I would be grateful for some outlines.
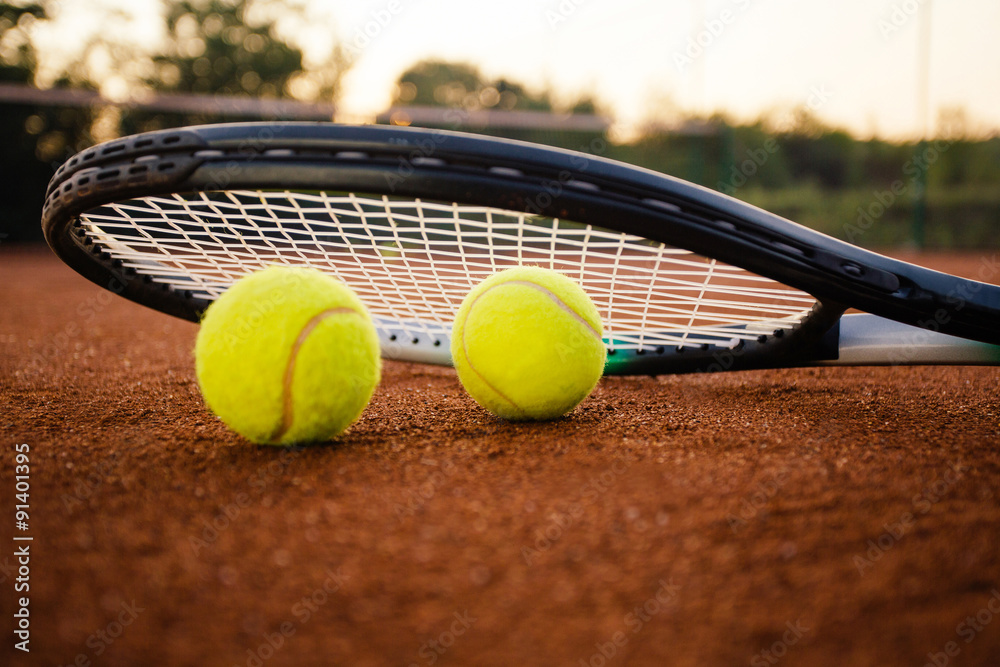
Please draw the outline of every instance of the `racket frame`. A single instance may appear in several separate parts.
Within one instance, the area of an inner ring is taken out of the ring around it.
[[[1000,345],[1000,287],[956,277],[889,258],[825,236],[733,198],[669,176],[590,155],[507,140],[436,130],[374,126],[347,126],[325,123],[239,123],[174,129],[129,136],[83,151],[58,169],[47,191],[42,223],[46,239],[57,255],[88,279],[127,298],[195,322],[210,303],[140,275],[94,244],[81,225],[79,215],[98,206],[137,197],[225,190],[335,190],[429,199],[532,213],[607,228],[683,248],[740,267],[811,294],[819,300],[816,325],[831,329],[825,338],[812,331],[788,337],[788,344],[763,334],[760,346],[780,346],[786,350],[756,349],[750,340],[734,365],[749,368],[837,358],[836,343],[836,320],[846,307],[855,307],[908,325]],[[704,367],[715,350],[695,361],[699,350],[693,350],[689,371]],[[629,359],[629,367],[656,369],[658,362]],[[815,340],[808,349],[796,349],[795,340]]]

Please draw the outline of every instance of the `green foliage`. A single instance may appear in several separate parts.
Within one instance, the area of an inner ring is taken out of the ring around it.
[[[34,21],[47,18],[46,8],[39,3],[15,4],[5,2],[0,4],[0,81],[13,82],[29,82],[37,65],[37,55],[28,35],[28,31]]]
[[[778,189],[748,188],[738,191],[737,196],[745,201],[829,235],[868,248],[906,247],[912,245],[912,223],[915,203],[911,191],[907,191],[888,206],[882,208],[879,202],[888,200],[887,190],[878,188],[857,188],[846,190],[824,190],[812,183]],[[931,248],[985,249],[998,247],[997,231],[1000,226],[1000,188],[968,185],[958,189],[931,189],[928,193],[927,246]]]
[[[670,129],[653,129],[634,141],[612,147],[612,157],[687,179],[728,193],[824,233],[870,248],[911,245],[919,171],[927,172],[927,242],[929,247],[997,248],[1000,241],[1000,137],[974,138],[961,134],[923,144],[856,139],[844,131],[825,126],[809,114],[800,114],[780,132],[769,131],[767,122],[733,126],[718,118],[705,120],[690,118]],[[865,219],[862,212],[878,213]]]
[[[278,37],[275,20],[249,20],[250,0],[186,0],[168,4],[165,18],[166,44],[162,51],[152,56],[153,74],[142,83],[158,91],[271,99],[293,97],[296,83],[309,82],[307,94],[313,99],[332,101],[345,68],[344,61],[333,62],[322,72],[308,72],[304,66],[302,50]],[[133,109],[122,117],[122,130],[125,134],[182,125],[226,121],[224,113],[170,114]]]
[[[487,79],[474,65],[436,60],[425,60],[414,65],[399,77],[392,102],[394,106],[433,107],[456,109],[469,112],[482,111],[502,111],[554,112],[554,106],[547,92],[533,93],[523,85],[505,78]],[[555,126],[545,129],[526,127],[465,127],[462,123],[451,120],[440,123],[440,128],[462,130],[588,152],[606,154],[608,144],[606,132],[569,130]],[[582,97],[566,112],[595,115],[598,107],[592,97]],[[453,119],[461,119],[462,115],[455,115]],[[399,122],[397,117],[390,122]]]
[[[789,132],[778,136],[781,152],[790,173],[798,175],[807,174],[821,186],[827,188],[844,188],[852,184],[852,164],[856,161],[853,152],[855,141],[844,132],[832,131],[813,136]]]
[[[41,238],[38,220],[45,188],[53,172],[72,145],[72,138],[85,131],[92,119],[91,111],[84,109],[64,109],[22,104],[0,104],[0,127],[5,128],[4,141],[0,142],[0,240],[29,240]],[[47,19],[50,13],[46,4],[19,4],[1,3],[0,8],[0,82],[32,84],[39,58],[30,39],[30,30],[34,22]]]
[[[469,110],[484,109],[536,111],[554,111],[554,106],[547,92],[533,93],[521,84],[505,78],[487,79],[474,65],[437,60],[425,60],[414,65],[399,77],[393,101],[394,105],[449,107]],[[596,114],[596,103],[593,98],[585,97],[578,100],[569,110],[574,113]]]
[[[273,22],[250,26],[245,19],[247,2],[232,3],[219,0],[197,2],[185,1],[170,5],[166,18],[167,44],[164,52],[155,56],[156,75],[147,82],[157,90],[234,95],[254,95],[266,98],[284,97],[289,95],[288,82],[303,71],[301,51],[275,37]]]
[[[1000,247],[1000,137],[972,137],[960,109],[947,113],[948,138],[928,145],[855,138],[844,131],[826,126],[813,114],[802,109],[780,126],[768,118],[749,124],[733,124],[721,116],[684,118],[671,128],[654,127],[629,142],[613,143],[601,132],[494,127],[475,131],[594,153],[653,169],[725,191],[826,233],[868,246],[906,245],[913,217],[916,173],[926,169],[928,193],[927,243],[951,247]],[[333,100],[348,63],[338,49],[324,68],[307,68],[301,50],[280,36],[277,22],[302,8],[275,0],[163,0],[165,46],[157,53],[139,53],[99,36],[84,46],[85,56],[67,66],[55,85],[97,90],[97,77],[89,69],[87,54],[102,50],[114,64],[142,64],[143,79],[130,82],[165,92]],[[188,124],[225,120],[223,113],[171,114],[114,107],[100,109],[43,107],[0,103],[0,125],[11,130],[0,151],[0,232],[16,238],[38,238],[38,214],[45,186],[55,167],[70,155],[108,136]],[[514,80],[486,77],[474,65],[429,59],[412,66],[399,78],[392,104],[402,106],[437,106],[471,112],[483,110],[553,112],[555,105],[547,92],[534,92]],[[30,38],[32,22],[52,20],[57,0],[37,0],[24,3],[0,3],[0,82],[33,83],[39,57]],[[857,234],[858,215],[892,187],[902,191],[878,218]],[[583,97],[561,109],[578,114],[596,114],[598,107],[593,98]]]
[[[159,53],[140,52],[99,35],[83,45],[81,58],[68,64],[55,83],[56,87],[98,90],[101,73],[91,72],[89,55],[99,53],[132,86],[146,86],[157,91],[269,98],[294,97],[332,101],[347,65],[339,50],[320,72],[305,69],[302,51],[277,35],[275,18],[267,18],[267,12],[251,20],[247,7],[270,8],[286,17],[297,8],[264,0],[163,0],[165,45]],[[115,136],[166,127],[226,120],[224,113],[185,114],[153,112],[126,105],[122,107],[84,108],[0,104],[0,127],[15,128],[14,139],[3,142],[0,154],[0,210],[4,233],[13,238],[39,239],[38,216],[44,191],[55,168],[69,156],[97,142]],[[30,4],[0,3],[0,81],[34,84],[39,57],[31,41],[31,22],[58,20],[56,0],[44,0]],[[129,19],[121,13],[106,9],[108,21]],[[139,81],[133,73],[146,70],[147,76]]]
[[[400,76],[393,104],[404,104],[418,106],[466,106],[466,102],[478,104],[479,95],[486,86],[478,69],[471,65],[450,63],[441,61],[424,61],[412,67]]]

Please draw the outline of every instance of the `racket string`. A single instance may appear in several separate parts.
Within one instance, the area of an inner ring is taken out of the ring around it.
[[[379,326],[413,336],[446,341],[455,312],[470,288],[495,271],[522,264],[545,266],[572,276],[588,291],[601,313],[609,349],[637,349],[660,346],[734,345],[768,330],[791,329],[805,319],[817,301],[810,295],[737,268],[638,236],[569,221],[486,207],[354,193],[267,191],[224,191],[141,198],[99,207],[80,216],[85,231],[105,252],[137,272],[179,291],[190,291],[195,298],[213,300],[241,276],[271,264],[310,265],[337,276],[353,288],[367,305]]]

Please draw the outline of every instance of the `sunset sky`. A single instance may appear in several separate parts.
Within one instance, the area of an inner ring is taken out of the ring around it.
[[[318,60],[336,39],[348,48],[355,60],[339,100],[345,119],[365,118],[388,105],[395,79],[415,61],[432,57],[478,64],[485,74],[521,80],[534,89],[550,88],[557,100],[567,101],[590,92],[624,128],[633,127],[648,119],[668,116],[671,109],[725,112],[742,121],[808,103],[822,119],[866,136],[911,137],[923,127],[919,90],[919,50],[922,13],[930,12],[929,116],[932,125],[940,109],[964,108],[974,130],[1000,129],[1000,3],[992,0],[774,0],[510,0],[489,3],[464,0],[317,0],[308,6],[312,21],[296,29],[294,37]],[[136,17],[129,38],[148,44],[156,39],[155,0],[63,0],[61,19],[75,31],[48,34],[52,49],[70,52],[86,33],[102,29],[96,6],[122,6]]]

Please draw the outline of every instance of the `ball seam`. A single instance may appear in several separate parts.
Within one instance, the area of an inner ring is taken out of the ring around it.
[[[589,322],[549,289],[530,281],[511,280],[502,282],[491,286],[476,296],[469,306],[465,319],[467,321],[478,300],[494,289],[507,285],[519,285],[529,287],[540,291],[559,307],[567,312],[581,323],[597,338],[601,338],[600,334]],[[469,367],[484,384],[499,397],[507,402],[525,417],[529,417],[528,412],[517,403],[493,386],[478,370],[473,363],[468,351],[465,335],[466,331],[465,322],[463,322],[462,333],[462,349]]]
[[[490,287],[483,294],[491,290],[504,285],[521,285],[535,289],[543,293],[558,306],[570,314],[585,326],[596,337],[601,338],[600,334],[587,319],[582,316],[566,303],[555,293],[543,286],[530,281],[506,281]]]
[[[282,387],[283,408],[281,422],[269,438],[269,442],[280,442],[281,438],[291,430],[294,420],[294,405],[293,384],[296,365],[299,352],[313,330],[326,319],[332,316],[340,314],[361,314],[351,308],[341,307],[324,310],[311,318],[300,331],[293,345],[286,365]]]

